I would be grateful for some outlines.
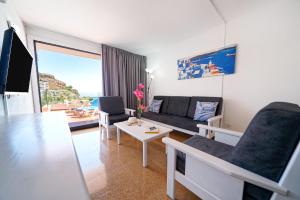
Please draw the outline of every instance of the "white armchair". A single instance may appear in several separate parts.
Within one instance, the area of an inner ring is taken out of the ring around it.
[[[300,165],[300,107],[285,103],[274,103],[267,106],[256,115],[246,130],[245,134],[239,132],[203,125],[198,128],[216,132],[216,141],[199,136],[193,136],[190,140],[197,138],[204,143],[195,148],[195,142],[188,142],[182,143],[170,138],[162,138],[167,147],[167,193],[170,198],[174,199],[174,184],[176,180],[204,200],[246,200],[250,199],[293,200],[300,199],[300,175],[299,171]],[[184,170],[179,169],[178,160],[180,154],[184,154],[185,161]],[[225,156],[223,152],[215,153],[220,150],[225,146],[228,152]]]
[[[111,126],[113,126],[114,123],[127,120],[130,116],[134,116],[135,115],[135,111],[134,109],[124,108],[123,100],[122,97],[116,96],[109,96],[107,97],[100,97],[99,100],[99,109],[100,107],[99,116],[99,124],[101,136],[102,136],[103,130],[102,128],[105,128],[107,136],[107,138],[111,138],[110,130]]]

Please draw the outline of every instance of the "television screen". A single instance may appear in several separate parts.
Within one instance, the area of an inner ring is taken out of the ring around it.
[[[28,92],[29,88],[31,71],[32,63],[33,59],[24,45],[20,39],[17,35],[13,28],[6,30],[4,35],[2,51],[1,60],[1,68],[0,73],[2,88],[5,91],[0,91],[0,94],[4,92],[8,94],[19,93],[23,93]]]

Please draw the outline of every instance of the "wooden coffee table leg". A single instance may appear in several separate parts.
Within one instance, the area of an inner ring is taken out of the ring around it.
[[[143,142],[143,167],[147,167],[147,142]]]

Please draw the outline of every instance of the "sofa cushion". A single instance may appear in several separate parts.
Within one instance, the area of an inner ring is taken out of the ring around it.
[[[188,110],[187,116],[190,118],[194,118],[194,116],[196,108],[197,101],[204,102],[218,102],[217,110],[215,115],[220,115],[222,112],[223,101],[222,97],[207,97],[193,96],[191,98]]]
[[[300,137],[300,108],[295,104],[276,102],[270,104],[258,112],[249,125],[244,134],[234,149],[229,160],[232,163],[246,169],[272,180],[278,182],[286,167],[299,141]],[[251,196],[255,199],[268,199],[273,194],[266,190],[247,183],[244,191],[245,195]]]
[[[161,113],[167,113],[168,104],[169,100],[169,96],[154,96],[154,99],[157,100],[163,100],[160,110]]]
[[[194,136],[184,141],[184,143],[190,146],[200,150],[209,154],[215,156],[224,160],[228,160],[227,159],[233,149],[233,146],[232,146],[203,137],[198,135],[194,135]],[[176,169],[183,174],[185,174],[185,162],[186,156],[183,152],[177,151]]]
[[[169,97],[169,101],[168,106],[167,113],[170,114],[178,116],[185,117],[187,114],[188,109],[190,100],[190,97],[176,96],[171,96],[173,97]]]
[[[150,106],[149,107],[149,111],[152,112],[159,113],[160,111],[161,105],[163,101],[164,100],[157,100],[153,99]]]
[[[109,113],[110,115],[114,115],[123,114],[125,113],[124,105],[122,97],[118,96],[108,96],[104,97],[99,97],[99,109],[102,111]]]
[[[218,104],[218,102],[200,102],[198,101],[196,106],[196,110],[193,119],[199,121],[206,121],[210,118],[215,116],[216,111]]]
[[[142,115],[143,118],[149,119],[154,121],[161,122],[163,117],[167,114],[158,113],[150,112],[143,112]]]
[[[127,119],[131,116],[126,114],[125,114],[122,114],[118,115],[110,115],[109,118],[109,125],[113,125],[115,123],[124,121],[129,120]]]
[[[176,115],[162,114],[164,113],[159,114],[151,112],[147,112],[143,113],[142,117],[155,121],[163,123],[169,125],[173,126],[187,130],[195,132],[199,132],[199,127],[198,129],[197,124],[203,124],[207,125],[207,122],[203,122],[195,121],[189,118],[185,117],[175,116]]]

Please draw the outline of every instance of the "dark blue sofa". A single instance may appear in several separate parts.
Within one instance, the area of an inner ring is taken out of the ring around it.
[[[220,97],[208,97],[194,96],[190,97],[184,96],[154,96],[154,99],[159,100],[163,100],[160,111],[159,113],[148,112],[144,112],[142,116],[144,118],[161,123],[165,125],[169,125],[172,128],[176,130],[194,135],[198,132],[197,124],[203,124],[207,125],[209,122],[202,122],[193,120],[194,115],[196,107],[197,101],[208,102],[219,102],[216,112],[216,116],[221,116],[217,120],[221,119],[223,103],[223,99]]]

